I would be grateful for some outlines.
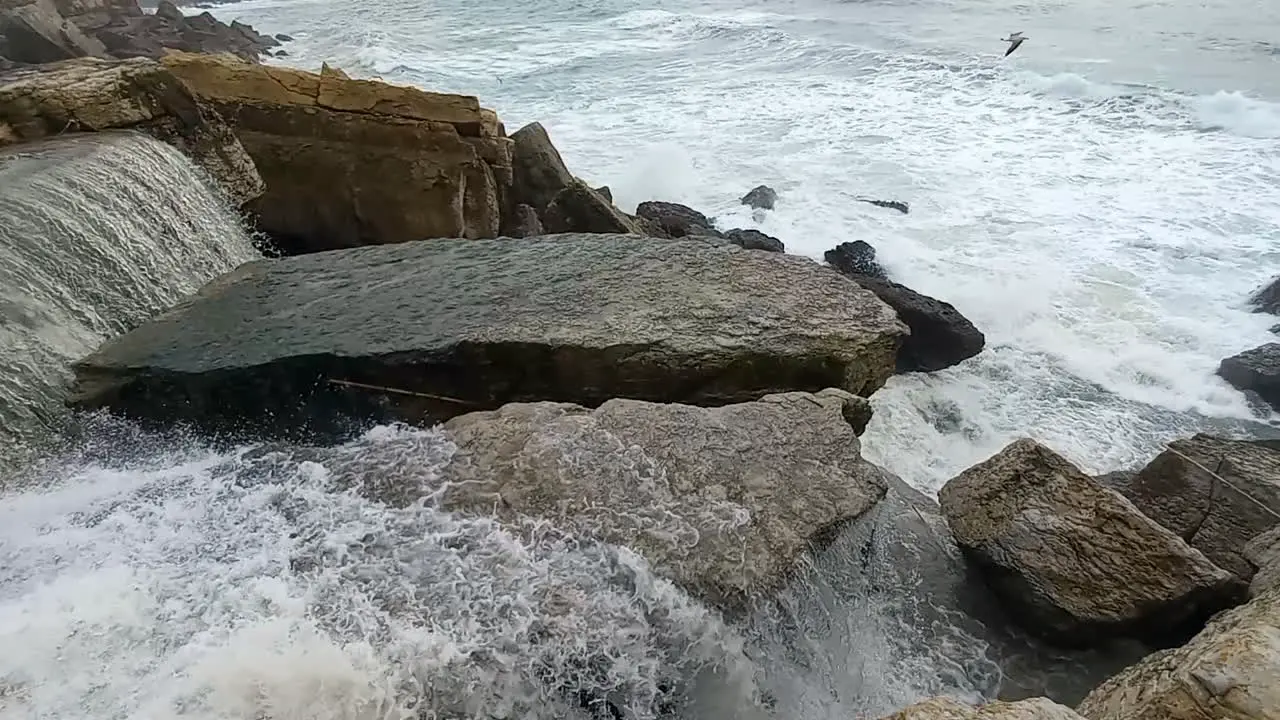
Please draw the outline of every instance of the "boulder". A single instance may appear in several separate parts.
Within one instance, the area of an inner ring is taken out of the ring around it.
[[[1220,364],[1217,374],[1234,387],[1246,393],[1255,393],[1272,408],[1280,411],[1280,343],[1269,343],[1225,359]]]
[[[1174,642],[1195,631],[1211,615],[1242,600],[1244,584],[1169,531],[1148,518],[1121,495],[1101,486],[1061,456],[1029,439],[1019,439],[989,459],[970,468],[948,482],[939,493],[940,504],[957,542],[984,572],[993,589],[1026,627],[1063,646],[1086,646],[1113,636],[1130,635],[1159,643]]]
[[[889,378],[898,343],[907,330],[886,305],[839,275],[806,258],[751,252],[726,243],[619,235],[566,235],[524,239],[442,240],[359,248],[249,263],[210,284],[187,303],[111,341],[77,364],[76,407],[111,407],[123,414],[166,422],[183,419],[255,434],[302,430],[333,431],[331,420],[355,416],[432,422],[513,402],[552,400],[594,406],[614,397],[711,406],[752,400],[769,393],[840,388],[866,397]],[[329,379],[369,384],[375,389],[334,385]],[[269,427],[238,425],[271,415]]]
[[[872,292],[894,309],[910,329],[911,335],[903,344],[897,362],[898,372],[932,372],[955,365],[981,352],[985,345],[985,335],[949,303],[924,295],[896,282],[868,275],[849,275],[857,284]]]
[[[757,230],[751,229],[732,229],[724,232],[723,236],[732,243],[747,249],[775,252],[785,252],[785,246],[782,241]]]
[[[1197,433],[1193,437],[1176,440],[1136,474],[1115,476],[1117,480],[1106,484],[1123,494],[1145,515],[1177,535],[1216,564],[1246,582],[1253,578],[1254,566],[1241,554],[1245,545],[1258,535],[1280,524],[1280,451],[1256,441],[1233,440]]]
[[[568,169],[545,129],[540,123],[534,122],[521,128],[511,135],[512,146],[511,155],[513,181],[510,190],[510,201],[513,205],[520,204],[528,205],[540,213],[549,205],[557,195],[574,181],[574,177]]]
[[[444,237],[479,238],[499,235],[501,198],[512,178],[511,147],[494,112],[481,108],[475,97],[432,93],[405,86],[351,79],[335,72],[320,74],[244,62],[231,56],[172,53],[162,61],[199,98],[230,119],[267,185],[265,194],[251,205],[260,228],[293,253]]]
[[[543,212],[543,225],[548,233],[618,233],[643,234],[639,227],[624,213],[618,209],[583,182],[575,178],[557,194]]]
[[[1243,555],[1255,569],[1250,586],[1251,595],[1256,597],[1266,592],[1280,587],[1280,525],[1257,536],[1247,543],[1243,551]]]
[[[1071,709],[1044,698],[1034,698],[1011,703],[997,701],[974,706],[945,697],[939,697],[922,701],[886,717],[881,720],[1084,720]]]
[[[740,199],[741,204],[749,206],[755,209],[773,210],[775,206],[777,198],[777,193],[771,188],[765,185],[759,185],[751,190]]]
[[[887,275],[884,269],[878,264],[874,247],[863,241],[845,242],[824,253],[824,260],[841,272],[851,277],[866,276],[887,280]]]
[[[68,19],[62,16],[53,0],[0,0],[0,44],[4,49],[4,55],[11,61],[30,64],[43,63],[88,56],[105,57],[106,49],[100,41],[87,35]]]
[[[558,528],[630,547],[644,555],[656,569],[699,598],[724,608],[743,608],[752,597],[778,589],[809,545],[829,540],[832,528],[869,510],[886,492],[882,481],[860,458],[860,442],[844,417],[846,402],[857,399],[843,391],[828,389],[814,394],[795,392],[762,396],[756,401],[709,408],[613,398],[594,410],[567,403],[512,403],[493,411],[471,413],[453,418],[442,426],[460,450],[443,475],[448,487],[441,506],[451,510],[549,519]]]
[[[1104,682],[1080,703],[1076,711],[1089,720],[1274,720],[1280,717],[1280,612],[1280,589],[1272,589],[1239,607],[1220,614],[1183,647],[1159,651]]]
[[[1249,298],[1249,304],[1254,308],[1254,312],[1259,312],[1273,314],[1280,314],[1280,277],[1278,277],[1259,289]]]
[[[181,83],[160,64],[146,59],[112,60],[83,58],[13,70],[0,79],[0,145],[29,141],[73,131],[101,131],[111,129],[131,129],[150,135],[181,149],[217,181],[234,204],[243,205],[264,193],[263,181],[243,145],[219,116],[201,107]]]
[[[535,210],[530,206],[521,204],[516,206],[512,214],[512,224],[503,234],[516,238],[532,237],[542,235],[544,231],[542,224]]]
[[[701,213],[681,204],[657,201],[649,201],[638,204],[635,215],[654,221],[671,237],[681,237],[693,235],[721,237],[721,233],[715,229],[711,220]]]

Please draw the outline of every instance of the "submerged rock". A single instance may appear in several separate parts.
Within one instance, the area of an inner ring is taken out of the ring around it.
[[[897,210],[904,214],[909,214],[909,206],[906,202],[898,201],[893,201],[859,198],[859,201],[884,208]]]
[[[494,112],[481,108],[475,97],[434,93],[375,81],[352,80],[336,72],[321,74],[241,62],[229,56],[177,53],[165,57],[163,62],[195,95],[230,119],[266,183],[267,191],[252,207],[260,228],[294,253],[443,237],[481,238],[497,236],[500,229],[499,198],[512,181],[511,144]]]
[[[1083,720],[1073,710],[1043,698],[1034,698],[1011,703],[997,701],[974,706],[959,702],[950,698],[940,697],[922,701],[881,720]]]
[[[84,58],[12,70],[0,79],[0,146],[60,135],[68,132],[124,129],[142,132],[177,147],[217,180],[233,204],[242,205],[264,193],[263,180],[239,139],[219,116],[202,108],[179,80],[158,63],[146,59],[118,60]]]
[[[740,199],[741,204],[749,206],[755,209],[759,209],[770,210],[774,209],[777,199],[777,195],[776,191],[765,185],[761,185],[752,189]]]
[[[864,276],[882,279],[888,279],[885,271],[876,260],[876,250],[863,240],[842,243],[824,254],[825,261],[841,272],[851,277]]]
[[[785,246],[782,241],[757,230],[751,229],[735,229],[724,231],[723,236],[732,243],[747,249],[760,250],[771,252],[785,252]]]
[[[721,237],[721,233],[715,229],[711,220],[701,213],[682,204],[657,201],[649,201],[638,204],[636,211],[636,215],[650,220],[658,224],[670,237],[703,236]]]
[[[1280,451],[1259,442],[1226,439],[1202,434],[1174,442],[1138,472],[1109,484],[1128,498],[1140,511],[1206,555],[1212,562],[1247,582],[1253,577],[1254,567],[1242,554],[1244,546],[1256,536],[1280,524]]]
[[[1255,393],[1273,409],[1280,410],[1280,343],[1269,343],[1225,359],[1221,362],[1217,374],[1234,387],[1246,393]]]
[[[788,393],[764,396],[757,401],[710,408],[614,399],[593,410],[562,403],[509,404],[497,410],[460,415],[443,426],[460,450],[443,475],[450,484],[442,500],[445,509],[516,514],[548,519],[560,527],[638,550],[657,570],[697,596],[722,607],[741,607],[752,596],[778,588],[802,553],[839,523],[861,515],[883,496],[885,487],[877,474],[861,461],[859,440],[843,416],[850,394],[830,388],[816,394]]]
[[[1056,453],[1028,439],[1020,439],[949,481],[939,493],[941,506],[956,540],[982,569],[994,589],[1025,626],[1064,646],[1087,646],[1110,636],[1130,635],[1158,642],[1175,642],[1196,630],[1210,615],[1241,601],[1244,588],[1241,582],[1146,516],[1120,495],[1105,488]]]
[[[1280,610],[1280,589],[1272,589],[1239,607],[1220,614],[1184,646],[1155,653],[1100,685],[1076,708],[1087,720],[1273,720],[1280,716]]]
[[[218,423],[272,419],[259,433],[326,427],[330,418],[352,414],[420,420],[440,419],[516,401],[557,400],[593,406],[613,397],[712,405],[746,401],[774,392],[840,387],[865,397],[889,378],[898,343],[907,330],[885,304],[839,275],[806,258],[747,251],[727,243],[617,235],[566,235],[523,239],[443,240],[362,248],[250,263],[208,285],[186,304],[106,344],[76,365],[78,407],[110,407],[135,417]],[[424,398],[365,389],[343,390],[325,382],[333,378],[427,394]]]

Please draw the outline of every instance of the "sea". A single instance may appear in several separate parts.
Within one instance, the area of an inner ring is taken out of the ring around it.
[[[1276,317],[1251,311],[1248,296],[1280,272],[1280,4],[1263,0],[783,0],[622,2],[618,0],[251,0],[212,7],[216,17],[293,37],[269,63],[316,70],[325,60],[354,76],[478,96],[513,132],[527,122],[542,122],[574,174],[609,189],[624,211],[647,199],[684,203],[713,217],[720,227],[756,227],[815,260],[840,242],[866,240],[895,280],[952,304],[987,335],[982,354],[942,372],[897,376],[875,395],[862,453],[926,494],[1018,437],[1033,436],[1094,474],[1143,465],[1169,441],[1198,432],[1280,438],[1280,418],[1215,377],[1221,358],[1275,340]],[[976,700],[995,693],[979,638],[912,626],[877,603],[820,602],[831,579],[857,573],[854,557],[826,556],[801,580],[823,621],[780,626],[722,616],[668,584],[633,551],[554,531],[531,534],[429,507],[392,508],[335,487],[334,478],[385,472],[429,486],[454,449],[434,428],[376,427],[340,447],[248,446],[229,449],[177,432],[154,434],[105,417],[69,417],[60,405],[71,362],[256,254],[243,221],[177,151],[139,137],[106,135],[0,153],[0,558],[0,719],[369,720],[435,718],[874,718],[940,691]],[[774,210],[752,210],[738,199],[758,183],[778,190]],[[580,601],[549,621],[541,603],[569,587]],[[862,202],[865,198],[906,201],[908,215]],[[1028,40],[1007,58],[1002,37],[1021,30]]]

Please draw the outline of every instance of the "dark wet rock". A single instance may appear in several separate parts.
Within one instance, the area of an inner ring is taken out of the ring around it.
[[[1259,289],[1250,297],[1249,302],[1253,307],[1255,312],[1263,312],[1273,314],[1280,314],[1280,277],[1278,277]]]
[[[1010,612],[1029,630],[1065,647],[1086,647],[1116,636],[1134,636],[1161,645],[1175,645],[1198,631],[1212,614],[1237,604],[1244,598],[1245,583],[1215,565],[1176,535],[1143,514],[1132,503],[1088,477],[1066,459],[1030,439],[1020,439],[949,481],[939,493],[942,510],[957,542],[975,562]]]
[[[612,397],[711,405],[748,401],[769,393],[837,387],[865,397],[887,381],[905,326],[874,296],[806,257],[750,252],[721,241],[666,240],[628,235],[564,235],[521,239],[447,239],[374,246],[253,262],[211,283],[180,307],[111,341],[76,365],[77,386],[72,405],[86,408],[109,407],[122,414],[162,422],[182,421],[252,433],[329,432],[334,417],[434,420],[517,401],[555,400],[594,406]],[[427,397],[334,385],[328,380],[343,380],[423,394]],[[268,426],[247,425],[269,416]]]
[[[1269,343],[1225,359],[1220,364],[1217,374],[1234,387],[1245,392],[1252,391],[1260,397],[1272,408],[1280,410],[1280,343]]]
[[[76,25],[61,15],[53,0],[3,0],[0,4],[0,43],[4,56],[12,61],[29,64],[44,63],[86,56],[105,57],[106,49],[100,41],[86,34]]]
[[[891,201],[859,198],[859,201],[874,205],[879,207],[897,210],[904,214],[909,213],[909,206],[906,202],[898,201]]]
[[[560,191],[542,213],[543,227],[550,233],[621,233],[644,234],[628,216],[580,180],[574,179]]]
[[[510,192],[510,200],[513,205],[522,204],[532,207],[541,214],[558,194],[575,180],[541,123],[534,122],[522,127],[510,136],[512,143],[511,158],[513,173],[513,180]]]
[[[758,209],[773,210],[777,200],[777,195],[776,191],[765,185],[761,185],[754,188],[741,198],[740,203]]]
[[[1193,437],[1176,440],[1137,473],[1113,475],[1114,479],[1103,483],[1126,497],[1145,515],[1177,535],[1216,564],[1246,582],[1253,577],[1254,567],[1242,554],[1244,546],[1256,536],[1280,524],[1280,452],[1267,444],[1255,441],[1226,439],[1197,433]]]
[[[281,49],[271,53],[273,57],[286,57],[290,55],[287,50]],[[269,53],[272,51],[265,51]]]
[[[724,237],[731,242],[747,249],[760,250],[772,252],[785,252],[785,246],[782,241],[757,230],[751,229],[731,229],[723,233]]]
[[[871,245],[863,241],[859,241],[845,242],[824,253],[825,261],[843,273],[850,276],[866,276],[882,279],[888,279],[885,271],[876,260],[876,251]]]
[[[605,198],[608,202],[613,203],[614,199],[611,190],[608,186],[602,186],[598,188],[595,188],[595,192]]]
[[[955,365],[981,352],[985,345],[985,335],[950,304],[927,296],[892,281],[865,275],[849,276],[861,286],[873,292],[883,301],[892,307],[911,330],[911,336],[903,343],[898,359],[898,372],[932,372]]]
[[[532,237],[542,235],[544,231],[542,224],[535,210],[529,205],[517,205],[512,215],[512,225],[504,233],[511,237],[518,238]]]
[[[721,233],[715,229],[711,220],[701,213],[682,204],[656,201],[649,201],[638,204],[636,215],[656,222],[667,233],[672,237],[682,237],[694,235],[703,236],[721,237]]]
[[[282,33],[278,33],[273,36],[277,41],[284,42],[290,42],[295,41],[293,37],[287,34]]]

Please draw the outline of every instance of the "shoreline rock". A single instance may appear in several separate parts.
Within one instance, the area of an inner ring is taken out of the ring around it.
[[[1043,698],[1028,699],[1016,702],[1004,702],[996,701],[974,706],[943,697],[921,701],[880,720],[1084,720],[1071,709]]]
[[[1224,359],[1220,364],[1217,374],[1234,387],[1247,394],[1253,393],[1274,410],[1280,410],[1280,343],[1269,343]]]
[[[759,210],[771,210],[775,208],[776,203],[778,196],[776,191],[767,185],[759,185],[752,189],[740,199],[740,203]]]

